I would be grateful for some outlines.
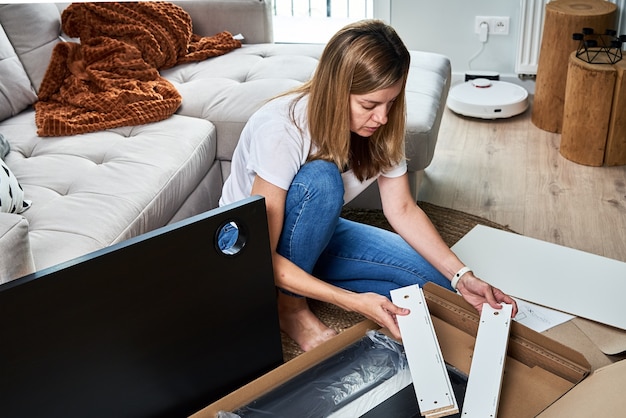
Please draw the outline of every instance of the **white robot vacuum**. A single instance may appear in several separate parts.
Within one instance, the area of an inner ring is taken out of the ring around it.
[[[483,78],[475,78],[452,87],[449,92],[447,102],[447,106],[454,112],[461,115],[477,118],[488,119],[508,118],[524,112],[528,107],[528,92],[522,87],[511,83]]]

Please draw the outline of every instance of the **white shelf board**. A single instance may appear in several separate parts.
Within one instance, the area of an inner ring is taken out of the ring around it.
[[[456,243],[452,248],[453,252],[481,278],[508,294],[531,302],[622,329],[626,329],[626,263],[505,231],[478,225]]]

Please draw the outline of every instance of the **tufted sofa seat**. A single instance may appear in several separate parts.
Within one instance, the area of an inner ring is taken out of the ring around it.
[[[202,181],[216,158],[216,129],[206,120],[175,115],[164,121],[146,125],[118,128],[96,133],[42,140],[36,133],[32,112],[22,112],[0,128],[6,138],[10,138],[12,151],[5,160],[25,189],[25,194],[33,203],[29,209],[21,214],[28,222],[28,237],[36,271],[102,248],[165,225],[170,222],[185,201]]]
[[[215,125],[218,137],[217,158],[220,162],[222,181],[230,174],[230,162],[241,132],[249,117],[268,99],[282,92],[295,87],[307,80],[314,72],[324,45],[300,44],[276,44],[264,43],[251,45],[247,44],[217,59],[181,65],[161,71],[161,75],[170,81],[184,98],[177,114],[209,120]],[[211,205],[217,205],[217,201],[212,201]]]
[[[20,214],[0,213],[0,283],[52,266],[202,212],[217,206],[223,183],[230,172],[230,161],[241,131],[251,114],[270,98],[307,80],[314,73],[323,45],[278,44],[272,43],[271,6],[270,0],[200,0],[179,3],[191,16],[196,34],[209,36],[225,30],[245,37],[242,48],[208,60],[180,65],[160,72],[181,92],[182,104],[175,115],[161,122],[66,137],[42,138],[37,136],[32,107],[54,45],[65,40],[60,27],[60,11],[65,6],[51,3],[0,4],[0,132],[10,143],[12,151],[3,159],[24,189],[24,197],[32,201],[31,207]],[[431,162],[450,81],[450,61],[440,54],[411,51],[412,63],[407,87],[408,123],[406,147],[412,184],[416,185],[415,177]],[[368,206],[370,198],[366,194],[362,206]]]

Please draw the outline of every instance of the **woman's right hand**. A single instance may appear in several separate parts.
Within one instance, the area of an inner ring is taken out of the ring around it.
[[[382,327],[387,328],[396,339],[400,340],[401,336],[396,317],[396,315],[408,315],[411,311],[406,308],[401,308],[392,303],[387,297],[374,293],[361,293],[352,295],[353,299],[351,304],[351,310],[358,312],[367,318],[375,322]]]

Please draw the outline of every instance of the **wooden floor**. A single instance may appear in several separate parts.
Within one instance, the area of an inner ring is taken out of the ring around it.
[[[571,162],[559,154],[560,134],[543,131],[532,124],[529,110],[523,114],[509,119],[485,120],[461,117],[446,109],[440,131],[434,158],[430,166],[426,169],[419,196],[420,200],[474,214],[505,225],[524,235],[626,262],[626,166],[614,167],[588,167]]]

